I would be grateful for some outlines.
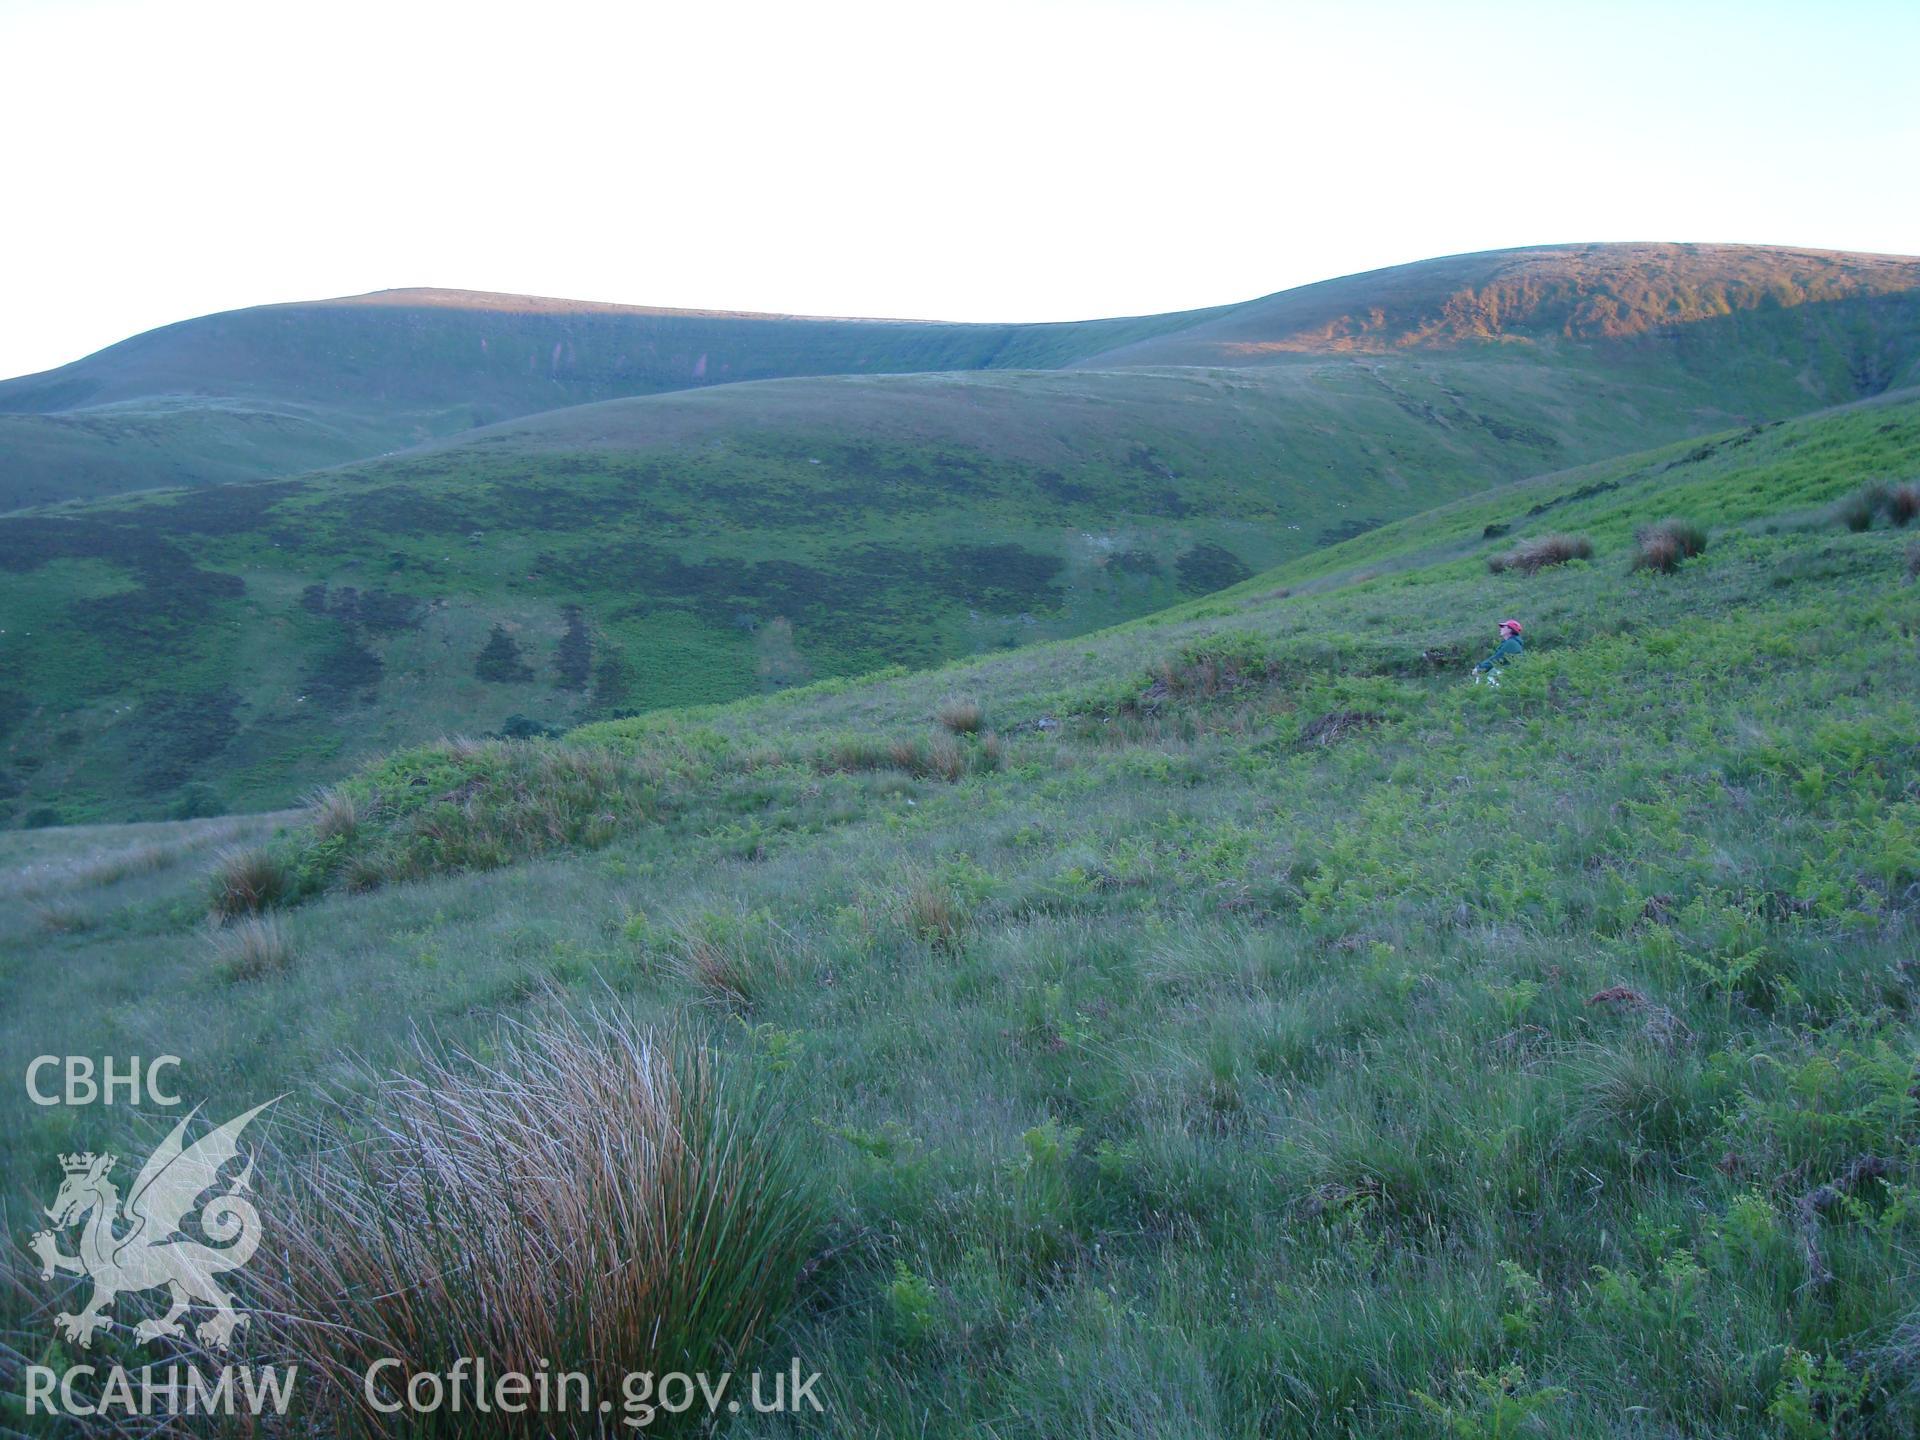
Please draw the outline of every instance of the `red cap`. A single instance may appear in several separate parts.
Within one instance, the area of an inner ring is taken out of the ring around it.
[[[1505,629],[1511,629],[1515,634],[1522,633],[1524,628],[1519,620],[1511,619],[1500,621],[1500,628]]]

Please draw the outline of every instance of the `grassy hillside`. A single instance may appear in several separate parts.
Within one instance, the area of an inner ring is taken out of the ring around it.
[[[1436,259],[1297,288],[1249,302],[1169,315],[1058,324],[974,325],[692,312],[441,290],[396,290],[337,300],[259,307],[186,321],[135,337],[61,369],[0,383],[0,510],[165,486],[283,475],[358,460],[521,415],[616,397],[789,376],[1124,366],[1256,365],[1291,356],[1516,346],[1558,353],[1604,352],[1612,363],[1747,371],[1742,403],[1755,403],[1754,383],[1794,387],[1794,411],[1920,382],[1920,260],[1748,246],[1583,245],[1539,247]]]
[[[365,458],[526,413],[610,398],[781,376],[1052,366],[1189,323],[1208,312],[1051,325],[976,325],[679,311],[438,290],[405,290],[317,302],[259,307],[191,320],[138,336],[54,371],[0,382],[0,510],[134,490],[285,474]]]
[[[734,383],[554,409],[356,467],[1,515],[0,816],[28,825],[280,806],[374,754],[445,732],[523,733],[1078,634],[1141,615],[1485,485],[1877,393],[1920,363],[1920,299],[1907,261],[1733,248],[1588,247],[1461,257],[1296,292],[1235,311],[1255,333],[1349,347],[1329,308],[1371,294],[1389,352],[1317,356],[1272,349],[1261,364],[828,376]],[[501,405],[587,397],[622,384],[668,384],[671,355],[709,357],[708,377],[820,365],[1054,365],[1154,328],[1226,325],[1193,317],[1017,329],[666,314],[494,297],[414,295],[244,313],[136,341],[115,366],[42,384],[138,387],[190,373],[257,387],[244,444],[215,401],[169,402],[165,422],[142,420],[151,454],[217,446],[237,470],[275,446],[309,445],[374,386],[390,405],[436,405],[468,385],[462,425]],[[128,425],[146,402],[118,399],[106,408],[0,418],[78,472],[108,410]],[[316,407],[290,422],[267,393],[302,386]],[[375,431],[327,431],[359,446]]]
[[[1493,355],[1441,361],[1295,363],[1241,372],[1130,372],[794,380],[574,408],[443,448],[348,470],[0,518],[0,582],[7,596],[9,670],[0,685],[1,802],[18,823],[122,819],[283,804],[372,754],[449,731],[480,734],[776,690],[798,683],[1075,634],[1161,608],[1456,494],[1658,440],[1773,414],[1740,406],[1738,385],[1670,368],[1652,378]]]
[[[824,1412],[799,1433],[836,1436],[1907,1437],[1920,1425],[1920,547],[1897,506],[1846,501],[1920,472],[1920,401],[1907,397],[1725,434],[1465,498],[1120,628],[917,673],[588,726],[559,741],[435,745],[382,759],[318,803],[306,823],[229,862],[215,892],[233,918],[210,931],[202,828],[7,836],[24,869],[1,898],[0,1063],[45,1052],[184,1056],[183,1088],[227,1110],[290,1091],[281,1143],[293,1150],[336,1125],[377,1159],[311,1174],[284,1155],[262,1163],[290,1253],[363,1257],[367,1216],[386,1211],[459,1244],[432,1216],[484,1212],[517,1175],[516,1206],[590,1219],[632,1196],[603,1165],[571,1165],[561,1188],[529,1119],[550,1113],[578,1159],[652,1113],[625,1100],[597,1133],[578,1032],[550,1018],[621,1006],[631,1019],[591,1032],[600,1076],[637,1053],[606,1037],[676,1025],[680,1046],[773,1107],[696,1195],[763,1186],[777,1234],[728,1216],[703,1314],[763,1306],[738,1366],[785,1363],[823,1375]],[[388,1272],[355,1284],[270,1268],[254,1282],[321,1325],[274,1334],[310,1359],[353,1353],[355,1334],[442,1367],[484,1345],[495,1364],[525,1359],[540,1295],[568,1279],[529,1249],[403,1284],[451,1315],[493,1305],[487,1332],[424,1326]],[[662,1310],[607,1294],[590,1327],[540,1352],[599,1375],[623,1366],[669,1367],[750,1332],[742,1321],[700,1331],[681,1300]],[[131,1151],[149,1138],[126,1113],[33,1110],[13,1090],[0,1155],[18,1213],[48,1192],[55,1151],[101,1146],[116,1123]],[[1636,531],[1677,516],[1705,531],[1706,550],[1668,572],[1634,567]],[[454,1105],[508,1152],[416,1179]],[[10,1345],[48,1355],[52,1292],[23,1264],[10,1297]],[[1527,622],[1528,649],[1497,691],[1466,684],[1465,669],[1513,614]],[[1528,572],[1488,561],[1561,534],[1592,557]],[[724,1126],[745,1090],[675,1089],[700,1127]],[[438,1089],[380,1088],[372,1077],[412,1053]],[[721,1426],[733,1436],[795,1433],[745,1414]],[[310,1396],[350,1432],[350,1396]]]
[[[1737,245],[1585,244],[1526,248],[1455,256],[1328,280],[1225,309],[1159,336],[1143,337],[1079,363],[1091,365],[1249,365],[1296,353],[1372,353],[1490,343],[1554,349],[1601,347],[1758,350],[1753,359],[1800,361],[1794,349],[1817,336],[1816,349],[1841,352],[1856,395],[1914,381],[1912,338],[1920,258]],[[1837,356],[1816,360],[1816,372]]]

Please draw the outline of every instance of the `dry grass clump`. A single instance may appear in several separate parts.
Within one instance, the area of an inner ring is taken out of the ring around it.
[[[1873,484],[1864,487],[1839,501],[1835,511],[1836,517],[1845,528],[1856,533],[1869,530],[1876,516],[1888,503],[1889,493],[1885,485]]]
[[[1648,569],[1661,573],[1671,573],[1682,561],[1702,554],[1707,547],[1707,535],[1704,529],[1691,521],[1676,517],[1669,517],[1636,532],[1637,551],[1633,569]]]
[[[1003,742],[989,731],[970,744],[963,736],[969,732],[947,729],[926,740],[913,737],[899,737],[888,740],[871,737],[843,737],[832,742],[819,762],[823,769],[846,772],[893,770],[918,778],[935,777],[954,783],[972,771],[998,769],[1004,758]]]
[[[985,721],[984,709],[978,700],[971,698],[949,697],[941,702],[936,711],[935,718],[941,727],[956,735],[977,733],[982,729]]]
[[[229,848],[218,857],[212,876],[211,913],[222,921],[261,912],[281,902],[292,890],[291,876],[283,860],[261,845]]]
[[[846,772],[861,772],[891,768],[893,764],[889,742],[873,737],[856,736],[837,739],[828,746],[824,762],[825,768]]]
[[[994,772],[1000,770],[1005,762],[1005,744],[999,734],[989,731],[982,734],[975,761],[977,767],[984,772]]]
[[[1490,572],[1497,574],[1512,570],[1529,576],[1543,569],[1564,564],[1576,559],[1585,560],[1593,558],[1594,548],[1588,537],[1556,534],[1523,542],[1514,549],[1504,554],[1489,557],[1487,562]]]
[[[307,820],[317,839],[323,841],[338,838],[351,839],[358,831],[361,821],[360,806],[353,796],[339,786],[319,790],[308,801]]]
[[[1889,519],[1896,527],[1904,528],[1920,516],[1920,482],[1909,482],[1890,488],[1887,497],[1887,511]]]
[[[408,1074],[377,1078],[373,1104],[326,1136],[300,1181],[272,1199],[278,1259],[249,1272],[266,1292],[256,1315],[276,1344],[324,1382],[312,1394],[327,1433],[388,1428],[364,1390],[368,1367],[390,1355],[401,1362],[376,1373],[390,1399],[418,1372],[446,1372],[457,1357],[476,1356],[492,1374],[585,1371],[595,1396],[619,1397],[626,1374],[731,1370],[744,1361],[793,1300],[821,1219],[818,1190],[796,1133],[768,1091],[731,1074],[716,1053],[679,1032],[648,1030],[619,1013],[505,1026],[479,1058],[419,1046]],[[530,1412],[489,1414],[486,1434],[546,1434],[553,1419]]]
[[[731,1010],[746,1012],[766,997],[770,989],[789,980],[791,969],[783,943],[790,938],[763,915],[708,911],[670,926],[666,948],[673,967],[709,1000]]]
[[[968,754],[962,743],[952,735],[942,734],[934,737],[927,749],[925,762],[927,772],[951,783],[962,779],[968,770]]]
[[[254,980],[285,972],[292,965],[294,950],[289,935],[279,919],[271,915],[255,915],[240,919],[215,934],[214,955],[219,972],[230,979],[239,981]]]
[[[971,917],[963,900],[948,887],[935,881],[920,878],[909,887],[903,899],[903,920],[908,931],[918,939],[944,951],[956,949],[969,926]]]

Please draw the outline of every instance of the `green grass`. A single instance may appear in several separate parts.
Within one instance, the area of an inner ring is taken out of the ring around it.
[[[132,338],[60,369],[0,382],[0,511],[129,491],[276,476],[373,457],[515,416],[604,399],[792,375],[857,374],[1056,366],[1197,321],[1213,311],[1061,324],[1006,325],[847,320],[667,310],[425,289],[386,292],[329,301],[264,306],[189,320]]]
[[[1440,357],[1293,361],[1244,370],[1071,372],[786,380],[575,407],[483,433],[463,443],[351,469],[0,517],[11,673],[0,693],[0,805],[15,821],[163,818],[203,791],[221,808],[276,807],[374,755],[445,733],[500,734],[515,717],[540,726],[730,699],[898,665],[914,667],[1081,633],[1158,610],[1486,485],[1773,413],[1810,393],[1637,354],[1549,356],[1506,347]],[[476,665],[497,626],[518,647],[520,668]],[[1680,478],[1745,442],[1724,436],[1668,475]]]
[[[77,859],[31,899],[1,894],[0,1055],[178,1052],[184,1089],[230,1109],[288,1090],[287,1148],[332,1101],[377,1122],[382,1072],[411,1061],[416,1030],[474,1047],[506,1020],[621,1003],[645,1024],[679,1024],[787,1102],[769,1143],[800,1145],[823,1203],[815,1264],[740,1365],[802,1359],[827,1377],[816,1435],[1277,1436],[1908,1436],[1920,1422],[1916,910],[1920,903],[1920,604],[1898,528],[1846,529],[1836,499],[1920,468],[1920,402],[1905,398],[1626,458],[1469,498],[1123,627],[938,668],[590,725],[561,740],[438,746],[395,753],[343,783],[321,831],[292,826],[270,844],[302,898],[276,911],[287,963],[246,979],[204,929],[207,877],[189,866],[95,879]],[[50,1191],[56,1151],[142,1143],[150,1128],[129,1115],[35,1110],[11,1092],[0,1141],[11,1229]],[[1631,569],[1636,529],[1673,514],[1706,528],[1709,547],[1667,575]],[[1489,574],[1485,556],[1554,532],[1590,537],[1595,555],[1530,574]],[[1506,615],[1526,620],[1528,650],[1494,693],[1465,681]],[[16,1348],[47,1354],[46,1290],[29,1274],[9,1303]],[[46,868],[65,838],[38,831],[5,839]],[[956,696],[980,702],[978,731],[941,723]],[[963,758],[944,771],[912,761],[939,740]],[[786,1433],[741,1416],[725,1434]]]

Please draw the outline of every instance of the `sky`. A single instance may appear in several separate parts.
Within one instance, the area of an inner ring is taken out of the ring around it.
[[[396,287],[438,286],[666,306],[969,320],[1046,320],[1189,309],[1427,256],[1537,243],[1606,239],[1756,242],[1920,253],[1920,107],[1910,103],[1920,5],[1901,3],[1436,3],[1018,0],[738,3],[716,0],[438,4],[436,0],[0,0],[0,131],[6,138],[0,229],[0,376],[51,368],[153,326],[227,308]]]

